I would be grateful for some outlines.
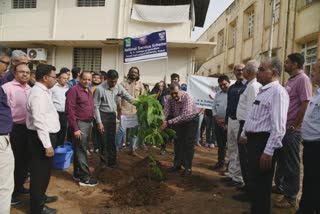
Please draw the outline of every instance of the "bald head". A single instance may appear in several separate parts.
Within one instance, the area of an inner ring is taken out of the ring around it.
[[[244,79],[243,72],[245,65],[243,64],[237,64],[236,66],[235,64],[234,70],[234,74],[237,80],[238,81],[242,81]]]
[[[255,60],[251,60],[247,62],[244,69],[243,75],[246,80],[250,81],[254,79],[255,77],[256,79],[256,75],[258,71],[259,63]]]

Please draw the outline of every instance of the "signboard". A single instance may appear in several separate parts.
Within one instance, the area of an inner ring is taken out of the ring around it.
[[[166,31],[158,31],[160,32],[155,32],[148,35],[142,36],[144,37],[134,38],[128,37],[124,38],[124,63],[131,63],[145,61],[167,58],[167,46]]]
[[[201,76],[199,76],[192,75],[188,77],[188,85],[187,90],[192,96],[194,100],[197,107],[202,108],[208,109],[212,109],[213,102],[216,92],[220,90],[218,82],[218,78],[214,78]]]
[[[133,128],[137,126],[138,126],[138,124],[137,115],[121,115],[121,125],[124,129],[129,128]]]

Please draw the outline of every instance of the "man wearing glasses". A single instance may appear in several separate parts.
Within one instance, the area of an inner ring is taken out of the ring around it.
[[[31,213],[49,213],[53,214],[57,211],[44,205],[44,200],[46,200],[45,192],[46,192],[49,182],[51,174],[52,159],[54,155],[54,150],[56,139],[56,134],[60,129],[59,116],[55,108],[52,100],[50,88],[52,88],[56,82],[55,66],[42,64],[37,67],[36,74],[36,82],[33,88],[31,89],[27,99],[27,116],[26,123],[30,133],[28,140],[28,145],[30,149],[31,162],[30,163],[30,205]],[[56,196],[54,200],[57,200]]]
[[[29,60],[28,62],[27,54],[24,52],[20,50],[15,50],[12,52],[11,59],[11,63],[12,67],[13,67],[19,64],[23,63],[28,64]],[[6,83],[11,81],[15,78],[14,76],[13,69],[10,69],[7,73],[6,72],[1,80],[0,78],[0,86],[5,84]],[[6,65],[8,67],[10,63],[8,59],[3,59],[5,60],[0,61],[1,63]]]
[[[13,120],[13,128],[10,134],[10,138],[12,149],[14,154],[15,162],[14,178],[15,182],[15,186],[13,196],[11,202],[12,206],[21,203],[16,197],[18,193],[30,193],[23,185],[27,173],[28,161],[29,160],[26,152],[24,152],[28,150],[28,130],[26,126],[26,117],[27,111],[26,107],[27,103],[27,97],[30,91],[31,87],[27,84],[30,78],[30,70],[27,64],[22,63],[17,65],[13,67],[13,72],[15,79],[3,85],[2,87],[7,96],[8,105],[10,106],[12,114]]]
[[[245,65],[239,64],[234,67],[234,74],[236,78],[236,82],[232,85],[230,87],[228,91],[227,105],[225,122],[227,130],[227,139],[229,155],[229,163],[227,177],[223,179],[231,186],[233,186],[241,188],[243,185],[243,179],[242,177],[240,163],[238,149],[238,134],[240,125],[236,114],[240,96],[246,88],[246,81],[243,76],[243,72]]]

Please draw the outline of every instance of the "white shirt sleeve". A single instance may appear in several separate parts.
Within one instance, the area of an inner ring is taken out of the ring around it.
[[[282,139],[285,134],[286,130],[286,127],[287,115],[289,104],[289,97],[286,91],[282,90],[283,91],[276,91],[276,92],[273,96],[271,107],[270,112],[271,110],[271,129],[270,136],[267,142],[267,144],[264,150],[264,153],[272,156],[274,152],[275,149],[283,147],[282,146]]]
[[[52,146],[49,133],[49,127],[42,121],[46,121],[47,109],[47,104],[48,106],[47,99],[43,96],[34,96],[29,99],[30,108],[31,106],[33,124],[37,131],[38,136],[42,143],[44,147],[44,148],[48,148],[52,147]]]

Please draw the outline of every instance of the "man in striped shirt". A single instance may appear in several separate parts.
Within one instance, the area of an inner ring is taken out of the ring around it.
[[[275,150],[282,147],[282,138],[285,136],[287,116],[289,104],[289,97],[287,92],[279,83],[278,79],[281,73],[282,67],[281,63],[278,58],[271,58],[261,63],[258,70],[257,79],[262,85],[262,86],[247,116],[243,131],[239,140],[239,143],[247,143],[248,153],[248,186],[251,203],[251,213],[256,214],[271,214],[271,199],[272,181],[275,163],[273,156]]]
[[[172,172],[181,170],[181,165],[185,169],[181,176],[187,176],[191,175],[192,159],[193,159],[197,128],[197,118],[198,114],[192,98],[187,92],[181,91],[178,83],[172,83],[170,86],[170,93],[171,95],[167,101],[164,110],[165,120],[160,128],[165,129],[169,125],[173,126],[177,136],[174,143],[174,166],[169,170]],[[172,119],[167,118],[169,115],[173,115]]]

